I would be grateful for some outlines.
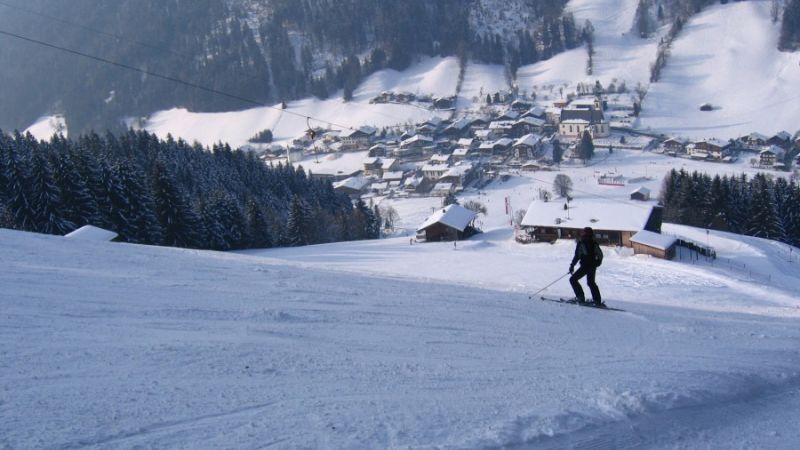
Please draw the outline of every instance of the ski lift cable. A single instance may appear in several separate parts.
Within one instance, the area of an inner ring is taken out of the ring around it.
[[[139,68],[112,60],[43,41],[0,29],[0,35],[2,35],[60,51],[96,61],[102,63],[167,81],[187,86],[199,90],[233,99],[251,105],[273,109],[283,113],[299,117],[305,119],[311,119],[334,127],[343,129],[354,130],[355,128],[307,115],[295,112],[248,98],[177,78],[172,76],[162,74]]]

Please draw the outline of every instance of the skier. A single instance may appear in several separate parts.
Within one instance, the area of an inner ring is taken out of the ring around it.
[[[594,233],[592,227],[586,227],[581,232],[581,236],[577,243],[574,256],[569,269],[571,276],[569,280],[574,291],[576,300],[581,303],[585,302],[585,297],[584,292],[579,283],[580,278],[587,276],[587,283],[590,289],[595,306],[604,306],[602,302],[600,291],[595,281],[596,270],[602,264],[603,254],[598,244],[594,239]],[[580,261],[580,268],[575,272],[575,264]]]

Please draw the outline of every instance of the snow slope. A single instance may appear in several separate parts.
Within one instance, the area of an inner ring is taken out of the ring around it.
[[[460,109],[467,109],[471,107],[475,104],[483,104],[488,94],[493,94],[500,91],[509,89],[505,69],[502,65],[480,64],[470,62],[467,65],[461,91],[459,95],[457,107]]]
[[[612,80],[625,81],[628,87],[632,88],[639,82],[646,85],[649,79],[649,64],[655,60],[658,38],[642,39],[631,32],[633,25],[638,0],[571,0],[567,3],[566,10],[573,13],[577,24],[583,26],[586,20],[590,20],[595,29],[595,50],[593,75],[586,75],[587,50],[583,47],[561,53],[548,60],[522,67],[518,70],[517,81],[521,91],[526,89],[530,91],[533,86],[554,85],[568,85],[573,86],[579,82],[593,83],[597,79],[607,87]]]
[[[755,131],[771,134],[785,129],[792,133],[800,126],[797,119],[800,115],[800,53],[781,53],[776,49],[780,25],[770,22],[770,3],[765,1],[747,2],[732,2],[726,5],[714,5],[691,19],[675,42],[661,81],[653,85],[645,101],[641,122],[641,126],[692,137],[706,137],[733,138]],[[708,102],[717,108],[711,112],[700,112],[699,105]]]
[[[784,305],[782,314],[745,314],[682,308],[688,292],[699,302],[732,294],[722,278],[715,284],[694,283],[707,275],[652,261],[640,260],[659,283],[638,287],[639,302],[614,302],[628,312],[601,311],[529,300],[524,294],[422,280],[416,265],[454,271],[452,254],[480,265],[485,270],[467,270],[473,284],[493,285],[499,271],[516,273],[516,278],[539,286],[547,280],[553,257],[564,258],[569,246],[527,247],[500,266],[485,258],[508,253],[504,243],[483,237],[454,252],[449,245],[409,246],[395,240],[298,249],[296,255],[328,253],[326,270],[270,259],[294,252],[280,249],[260,257],[81,241],[1,230],[2,262],[0,301],[0,446],[12,448],[136,447],[235,448],[490,448],[512,445],[559,448],[589,444],[615,448],[673,446],[678,436],[687,447],[731,447],[746,442],[759,447],[790,448],[800,442],[798,430],[787,418],[797,414],[800,380],[796,310]],[[405,281],[392,276],[374,277],[328,270],[356,263],[390,267],[399,259],[410,269]],[[649,287],[653,302],[641,298],[642,287]],[[747,441],[731,440],[747,430]]]
[[[44,116],[40,118],[33,124],[24,131],[24,133],[31,133],[36,139],[43,140],[48,140],[55,134],[63,134],[66,138],[68,134],[65,118],[62,116],[54,115],[56,116]]]
[[[311,116],[319,120],[310,120],[310,126],[337,129],[366,125],[378,127],[403,125],[409,122],[416,123],[438,114],[423,107],[397,104],[370,104],[369,100],[384,91],[405,92],[443,96],[455,95],[459,69],[457,57],[444,58],[424,58],[403,72],[388,70],[379,71],[366,79],[354,93],[354,99],[348,103],[343,101],[341,92],[326,100],[310,98],[288,103],[287,110],[302,116],[284,113],[277,104],[274,108],[255,108],[241,111],[217,113],[198,113],[179,108],[155,113],[148,120],[145,128],[161,137],[171,134],[191,142],[197,141],[205,145],[211,145],[220,141],[227,142],[236,147],[246,144],[248,139],[263,129],[272,129],[277,142],[301,136],[308,127],[305,116]],[[322,121],[333,122],[333,126]]]

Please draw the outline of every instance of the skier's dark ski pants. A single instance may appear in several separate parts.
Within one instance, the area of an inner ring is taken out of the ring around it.
[[[601,295],[597,284],[595,283],[596,267],[589,268],[581,265],[569,279],[571,285],[577,298],[581,300],[585,300],[585,294],[579,282],[579,280],[585,276],[587,277],[587,283],[590,289],[594,303],[601,303]]]

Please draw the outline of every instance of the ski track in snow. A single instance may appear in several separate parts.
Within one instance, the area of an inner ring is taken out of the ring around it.
[[[680,292],[674,281],[652,290],[655,302],[624,303],[625,314],[529,300],[525,294],[468,287],[451,274],[451,281],[423,281],[422,272],[450,254],[484,264],[485,271],[468,273],[487,281],[510,266],[485,258],[517,249],[521,255],[533,248],[502,241],[488,241],[492,250],[457,251],[437,245],[413,247],[430,255],[422,265],[418,255],[393,252],[403,238],[295,249],[300,260],[316,253],[329,263],[354,264],[350,250],[377,268],[397,260],[412,268],[406,278],[336,272],[274,258],[289,254],[279,249],[256,256],[78,241],[0,230],[4,269],[0,276],[0,357],[0,447],[19,448],[137,447],[248,448],[486,448],[514,446],[581,447],[670,446],[676,435],[657,426],[665,420],[686,431],[687,446],[725,442],[719,417],[727,424],[748,423],[751,408],[767,434],[749,436],[752,444],[780,443],[794,436],[779,419],[800,406],[792,396],[778,403],[790,412],[769,409],[771,397],[796,391],[799,359],[797,319],[786,316],[703,311],[681,301],[665,307],[670,292]],[[709,300],[728,293],[698,282],[696,294]],[[556,244],[543,257],[565,259],[571,247]],[[647,261],[652,274],[672,272],[672,263]],[[609,257],[610,272],[635,261]],[[363,254],[364,245],[383,245],[382,254]],[[543,268],[533,282],[548,273],[542,262],[523,265]]]

